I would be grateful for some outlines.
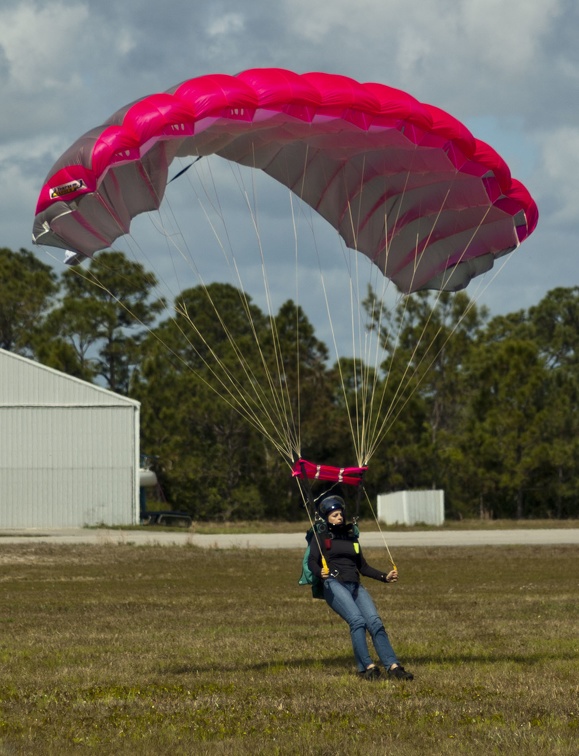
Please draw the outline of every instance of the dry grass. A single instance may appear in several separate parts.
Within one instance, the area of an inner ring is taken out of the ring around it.
[[[515,530],[528,529],[579,529],[579,519],[564,519],[560,520],[552,519],[518,520],[462,519],[464,520],[447,520],[443,526],[424,525],[388,525],[388,530],[399,532],[454,530],[500,530],[511,529]],[[305,531],[309,526],[309,522],[305,519],[301,521],[255,521],[213,522],[195,521],[192,526],[192,530],[197,533],[210,535],[217,534],[290,533]],[[360,520],[360,525],[363,532],[376,531],[379,527],[373,519],[368,518]],[[167,530],[167,526],[160,526],[155,529]]]
[[[404,549],[395,555],[403,579],[396,587],[370,583],[397,652],[417,677],[411,684],[368,683],[355,678],[346,626],[322,602],[310,600],[308,589],[297,586],[301,554],[295,551],[271,553],[244,551],[209,553],[190,547],[0,545],[0,754],[207,754],[427,754],[576,754],[579,731],[578,565],[575,547],[481,547],[474,549]],[[370,561],[380,565],[385,555],[370,550]]]

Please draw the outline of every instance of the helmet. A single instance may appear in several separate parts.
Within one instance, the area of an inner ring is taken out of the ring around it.
[[[328,515],[334,511],[339,510],[345,513],[345,501],[339,496],[334,495],[324,498],[319,506],[318,510],[321,517],[327,519]]]

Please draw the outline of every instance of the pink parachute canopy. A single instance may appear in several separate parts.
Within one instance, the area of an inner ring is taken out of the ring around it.
[[[297,74],[283,69],[253,69],[234,76],[215,74],[188,80],[166,92],[149,96],[126,106],[75,142],[53,166],[39,195],[33,231],[33,242],[72,250],[72,260],[82,260],[129,231],[133,216],[160,207],[168,179],[168,168],[175,157],[217,155],[243,165],[258,168],[284,184],[334,226],[349,247],[367,255],[404,293],[426,288],[457,290],[467,285],[471,278],[492,268],[494,259],[511,251],[532,233],[538,221],[537,206],[523,185],[512,178],[507,164],[491,147],[478,140],[460,122],[437,107],[421,103],[405,92],[377,83],[362,84],[343,76],[321,73]]]

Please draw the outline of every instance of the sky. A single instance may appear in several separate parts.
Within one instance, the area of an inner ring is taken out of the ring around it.
[[[484,289],[479,299],[496,315],[534,306],[554,287],[578,285],[579,191],[579,5],[575,0],[421,0],[420,4],[399,0],[215,0],[165,0],[159,4],[144,0],[2,0],[0,16],[0,247],[33,249],[31,232],[37,195],[52,164],[75,139],[128,102],[205,73],[235,73],[252,67],[281,67],[300,72],[319,71],[343,74],[363,82],[375,81],[399,88],[456,116],[479,138],[491,144],[509,164],[512,174],[526,185],[539,206],[539,227]],[[291,247],[287,210],[281,210],[274,192],[265,191],[260,210],[265,235],[271,235],[279,251],[280,281],[286,277],[282,239]],[[311,311],[321,306],[320,289],[311,284]],[[186,228],[194,243],[207,233]],[[223,178],[226,205],[232,178]],[[35,248],[41,260],[46,251]]]

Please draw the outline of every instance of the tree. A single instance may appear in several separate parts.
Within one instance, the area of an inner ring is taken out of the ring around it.
[[[42,340],[39,336],[58,289],[57,277],[51,267],[43,263],[31,252],[24,249],[15,252],[3,247],[0,251],[0,347],[28,356],[34,356],[37,346]]]
[[[273,373],[277,384],[276,393],[279,397],[280,419],[287,422],[288,437],[292,438],[293,449],[288,449],[289,454],[303,449],[307,454],[316,457],[320,454],[323,434],[328,435],[332,402],[331,389],[327,381],[327,367],[328,351],[326,345],[316,338],[314,328],[302,309],[290,299],[282,304],[264,341],[266,360],[275,366]]]
[[[155,276],[138,263],[130,261],[120,252],[100,252],[85,268],[71,268],[61,277],[65,293],[58,307],[51,314],[46,326],[64,343],[76,362],[76,372],[87,379],[102,378],[109,389],[127,394],[129,388],[131,372],[139,358],[139,346],[145,332],[165,306],[164,300],[151,295],[157,283]]]
[[[547,361],[548,368],[575,368],[579,367],[579,287],[566,288],[560,287],[547,293],[540,303],[529,310],[528,319],[529,326],[533,329],[536,340]]]
[[[476,307],[464,292],[452,294],[447,292],[419,292],[399,300],[393,311],[383,311],[370,290],[365,306],[370,318],[370,327],[379,328],[386,356],[382,363],[385,391],[384,407],[389,419],[385,426],[388,470],[383,483],[384,488],[445,487],[452,485],[447,465],[449,440],[460,421],[461,404],[457,399],[460,395],[462,366],[487,318],[487,309]]]
[[[159,474],[173,507],[184,508],[198,519],[250,519],[264,515],[263,481],[268,477],[262,434],[251,418],[258,416],[264,381],[263,356],[258,344],[265,341],[269,327],[267,319],[245,294],[226,284],[213,284],[186,290],[177,297],[174,315],[154,329],[143,344],[144,360],[133,378],[133,393],[142,403],[142,445],[147,452],[159,458]]]
[[[549,442],[544,463],[545,473],[549,481],[548,491],[544,497],[549,510],[557,516],[576,516],[579,512],[576,493],[579,483],[579,287],[565,288],[560,287],[550,291],[535,307],[530,308],[528,319],[548,371],[549,401],[544,413],[543,422]]]
[[[465,380],[462,395],[464,402],[464,425],[455,440],[462,453],[463,472],[461,476],[465,491],[470,494],[473,507],[478,503],[481,509],[492,509],[494,515],[521,518],[529,514],[539,472],[548,444],[542,421],[549,395],[546,369],[535,341],[514,337],[490,341],[483,337],[478,349],[472,352],[469,361],[465,366]],[[489,335],[494,332],[491,324]]]

